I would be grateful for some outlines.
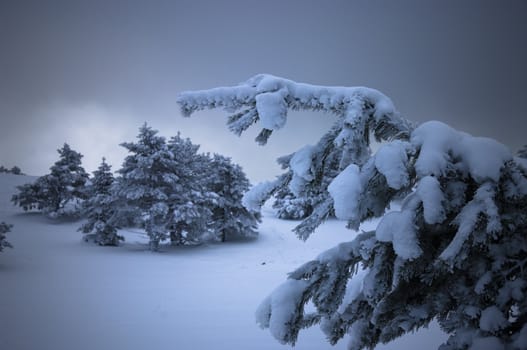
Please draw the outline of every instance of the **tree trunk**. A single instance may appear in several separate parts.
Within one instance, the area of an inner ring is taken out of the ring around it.
[[[151,238],[149,243],[149,247],[151,251],[156,252],[159,250],[159,241],[160,240]]]
[[[170,231],[170,240],[172,245],[182,245],[183,241],[182,232],[181,228],[176,227],[176,228]]]

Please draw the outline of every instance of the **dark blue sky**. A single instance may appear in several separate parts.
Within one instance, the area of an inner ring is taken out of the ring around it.
[[[104,155],[117,170],[125,154],[118,143],[133,140],[141,123],[146,121],[166,136],[181,132],[207,151],[215,151],[231,156],[244,167],[251,179],[259,181],[274,176],[280,169],[273,163],[276,157],[293,151],[306,143],[313,143],[331,125],[331,116],[293,114],[287,126],[271,139],[269,145],[263,148],[253,143],[253,133],[238,139],[224,128],[224,113],[203,112],[190,119],[182,119],[175,98],[180,91],[236,84],[258,73],[268,73],[307,83],[348,86],[370,86],[388,95],[405,116],[415,121],[440,120],[474,135],[494,137],[515,150],[526,143],[527,118],[527,2],[522,0],[488,1],[465,0],[427,1],[201,1],[47,1],[1,0],[0,6],[0,164],[8,166],[18,165],[28,174],[43,175],[57,158],[56,150],[66,141],[83,154],[87,171],[92,171]]]

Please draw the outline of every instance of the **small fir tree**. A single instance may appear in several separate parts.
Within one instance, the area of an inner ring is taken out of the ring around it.
[[[119,242],[124,240],[123,236],[118,235],[116,220],[116,199],[112,192],[112,188],[114,184],[114,178],[111,170],[111,166],[106,163],[105,158],[103,158],[101,163],[97,170],[93,172],[93,177],[90,184],[87,188],[86,193],[88,198],[83,204],[83,213],[87,218],[87,222],[82,225],[78,230],[86,234],[85,241],[92,241],[103,246],[117,246]]]
[[[295,231],[303,240],[333,211],[338,218],[347,220],[349,229],[358,229],[363,221],[376,217],[381,218],[375,231],[358,233],[353,240],[341,244],[300,267],[260,305],[256,314],[257,322],[272,333],[280,342],[294,344],[301,329],[319,323],[332,345],[347,334],[350,338],[348,349],[369,349],[425,326],[435,319],[450,337],[440,348],[444,350],[465,349],[527,349],[527,166],[514,157],[506,147],[491,139],[476,137],[455,130],[440,122],[428,122],[415,127],[399,115],[389,98],[373,89],[315,86],[266,75],[259,75],[238,86],[183,93],[178,100],[185,116],[202,109],[223,107],[230,111],[240,111],[229,118],[229,128],[239,134],[258,121],[263,128],[256,141],[265,143],[273,131],[284,127],[288,109],[324,111],[337,114],[337,123],[316,145],[303,148],[290,157],[288,171],[274,182],[258,185],[243,200],[255,209],[277,190],[291,189],[295,195],[314,196],[314,211]],[[375,153],[371,152],[370,141],[371,135],[384,145]],[[401,203],[399,208],[386,212],[395,201]],[[311,313],[304,308],[309,301],[315,306]]]
[[[231,159],[217,154],[214,154],[210,161],[206,186],[218,199],[211,203],[212,218],[211,225],[212,230],[223,243],[227,237],[253,237],[257,235],[256,227],[259,220],[259,215],[249,211],[243,206],[242,201],[243,195],[249,188],[250,184],[243,171],[239,165],[232,163]]]
[[[6,233],[10,232],[13,226],[4,222],[1,222],[0,225],[0,252],[5,248],[7,247],[12,248],[12,245],[8,242],[6,237]]]
[[[24,209],[24,211],[37,210],[43,210],[46,208],[53,208],[54,203],[50,203],[50,198],[47,193],[49,188],[48,181],[48,176],[46,175],[36,179],[33,183],[24,184],[24,185],[17,186],[18,193],[12,196],[12,202],[17,205]]]
[[[215,194],[210,192],[202,180],[206,175],[204,171],[208,162],[208,157],[198,153],[199,146],[192,143],[189,138],[183,138],[179,133],[175,136],[170,138],[167,145],[173,156],[172,171],[178,179],[173,184],[169,196],[169,219],[167,224],[167,228],[170,233],[170,240],[173,245],[194,244],[199,243],[208,238],[208,225],[211,219],[212,213],[208,204],[216,199]]]
[[[19,192],[12,197],[12,202],[26,210],[30,210],[35,209],[43,211],[52,217],[64,215],[73,215],[78,214],[81,201],[85,199],[84,186],[89,176],[81,165],[81,154],[71,149],[67,142],[58,151],[60,158],[50,169],[51,173],[38,178],[34,183],[22,185],[17,187]]]
[[[67,204],[71,203],[75,204],[81,200],[85,199],[84,186],[89,177],[89,176],[85,171],[81,164],[82,154],[71,149],[67,143],[64,143],[63,147],[58,150],[60,157],[58,161],[50,168],[50,179],[54,182],[55,186],[54,190],[57,194],[55,202],[56,202],[56,211],[64,209]]]
[[[139,223],[145,230],[150,240],[150,250],[158,251],[160,242],[168,238],[166,224],[169,220],[170,214],[169,196],[178,177],[172,171],[173,157],[166,144],[165,138],[157,135],[158,131],[154,130],[145,123],[139,130],[136,142],[127,142],[120,144],[130,153],[125,159],[122,166],[118,171],[121,176],[119,180],[116,192],[126,207],[122,209],[135,211],[139,218]]]

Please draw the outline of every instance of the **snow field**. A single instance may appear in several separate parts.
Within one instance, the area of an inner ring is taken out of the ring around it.
[[[0,349],[26,350],[91,349],[256,349],[269,350],[291,348],[277,342],[269,332],[257,328],[254,315],[258,306],[272,290],[285,280],[286,274],[323,251],[353,236],[353,232],[344,229],[344,222],[328,221],[305,243],[297,239],[291,231],[297,222],[274,219],[269,209],[264,208],[264,219],[260,227],[260,236],[257,240],[238,241],[181,248],[162,246],[160,254],[148,251],[147,240],[140,230],[122,230],[127,241],[120,247],[100,247],[81,242],[82,234],[76,231],[81,222],[54,221],[35,213],[24,213],[10,204],[9,199],[14,192],[14,186],[35,180],[29,177],[1,174],[0,179],[0,220],[13,224],[13,230],[6,235],[15,248],[0,253]],[[380,349],[434,348],[446,338],[436,328],[429,331],[422,331]],[[302,331],[295,349],[346,349],[346,338],[333,348],[326,342],[321,331],[317,327]]]

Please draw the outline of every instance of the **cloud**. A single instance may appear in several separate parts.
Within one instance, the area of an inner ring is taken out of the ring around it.
[[[33,110],[29,125],[22,127],[14,128],[12,135],[7,135],[9,139],[18,138],[20,147],[8,152],[3,144],[2,148],[11,163],[19,165],[22,169],[30,169],[31,175],[41,175],[48,172],[49,167],[59,158],[56,151],[66,142],[74,149],[84,155],[83,160],[83,165],[86,170],[91,172],[97,168],[103,156],[112,164],[114,170],[118,169],[126,153],[118,144],[134,137],[136,123],[133,116],[123,111],[111,110],[99,104],[91,103],[76,105],[55,103]],[[15,143],[17,140],[7,140],[7,143]],[[132,127],[122,127],[131,123]]]

